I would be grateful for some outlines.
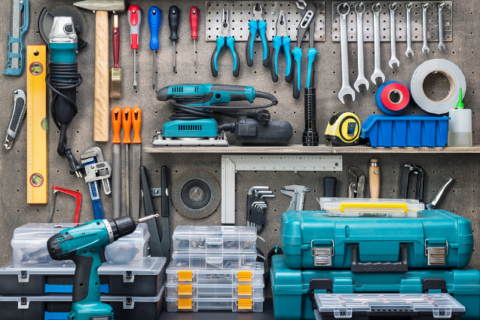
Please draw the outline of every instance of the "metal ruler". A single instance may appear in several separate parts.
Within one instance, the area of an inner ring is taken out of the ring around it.
[[[46,61],[46,45],[28,45],[27,50],[27,119],[27,204],[46,204],[48,201],[47,159],[47,134],[46,99],[46,88],[45,75],[47,70]]]
[[[423,41],[423,13],[422,4],[428,2],[429,6],[427,13],[427,33],[429,42],[439,42],[438,4],[444,3],[443,14],[443,33],[445,42],[449,42],[453,41],[452,23],[452,11],[453,13],[452,1],[412,1],[411,18],[411,22],[412,42],[419,42]],[[390,42],[391,38],[389,4],[395,2],[363,1],[366,8],[363,17],[363,28],[364,42],[374,42],[374,30],[372,5],[376,3],[381,3],[380,20],[380,33],[382,42]],[[406,5],[411,1],[403,2],[397,2],[397,8],[395,12],[396,26],[396,42],[407,42],[407,30]],[[347,26],[348,42],[357,42],[357,17],[355,11],[355,5],[361,1],[354,2],[346,1],[350,6],[350,13],[347,19]],[[340,42],[340,21],[337,9],[338,5],[344,3],[340,1],[332,1],[332,41],[336,42]]]
[[[222,155],[222,199],[221,203],[222,213],[222,224],[235,224],[235,174],[239,171],[310,171],[343,171],[343,157],[340,155],[303,155],[299,156],[281,155]]]

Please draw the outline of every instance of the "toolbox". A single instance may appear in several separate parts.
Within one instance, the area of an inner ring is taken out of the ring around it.
[[[264,298],[238,298],[240,299],[232,298],[210,298],[202,299],[190,298],[180,299],[167,297],[166,300],[168,312],[177,312],[181,311],[190,312],[196,312],[204,310],[213,310],[217,311],[226,310],[234,312],[263,312],[263,306]]]
[[[101,293],[116,296],[155,296],[159,291],[165,280],[166,258],[162,257],[148,257],[143,259],[142,265],[126,265],[104,264],[98,270],[100,278],[101,289]],[[71,294],[72,290],[75,268],[73,267],[53,267],[49,268],[41,267],[16,268],[10,264],[0,268],[0,295],[7,296],[31,296],[49,294]]]
[[[39,267],[43,266],[48,268],[57,266],[64,267],[75,267],[72,260],[57,261],[52,259],[47,251],[47,240],[52,236],[64,229],[75,227],[78,224],[70,223],[29,223],[15,229],[11,243],[13,251],[13,266],[17,268],[34,267]],[[147,256],[148,243],[150,234],[146,223],[140,223],[134,232],[107,246],[105,250],[105,256],[107,264],[134,265],[141,265],[144,257]]]
[[[349,270],[316,269],[304,270],[290,269],[286,263],[284,255],[273,255],[270,274],[274,306],[275,320],[288,320],[315,319],[310,293],[315,294],[379,294],[383,293],[390,294],[429,294],[448,293],[460,304],[465,307],[465,315],[460,319],[465,320],[476,320],[480,318],[480,271],[471,268],[459,269],[433,269],[413,270],[403,273],[354,273]],[[377,319],[391,318],[388,314]]]
[[[12,297],[0,296],[0,320],[17,320],[21,319],[38,320],[68,320],[67,316],[72,308],[71,295],[45,295],[41,296],[18,296]],[[156,320],[159,319],[163,306],[163,295],[165,288],[164,284],[158,293],[152,297],[130,297],[103,295],[101,297],[101,301],[110,305],[113,309],[115,320],[148,319]]]
[[[348,217],[327,216],[324,211],[290,211],[282,214],[281,228],[280,232],[282,247],[287,265],[293,269],[323,268],[351,269],[352,272],[405,272],[410,269],[425,268],[461,268],[467,266],[471,259],[473,248],[473,238],[471,221],[449,212],[442,210],[426,210],[418,212],[418,217]]]

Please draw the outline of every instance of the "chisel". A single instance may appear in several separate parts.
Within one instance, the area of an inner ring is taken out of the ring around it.
[[[132,110],[132,122],[134,134],[132,150],[132,176],[131,199],[132,207],[131,216],[136,219],[138,219],[140,215],[141,192],[140,177],[141,156],[142,150],[140,133],[141,125],[141,109],[138,107],[134,107]]]
[[[112,110],[112,117],[113,137],[112,142],[113,146],[112,151],[112,187],[113,209],[113,217],[116,218],[120,217],[121,213],[121,151],[121,147],[120,130],[122,122],[122,111],[120,107],[114,107]]]

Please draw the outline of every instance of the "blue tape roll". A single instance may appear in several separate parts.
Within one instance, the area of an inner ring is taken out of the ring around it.
[[[389,81],[380,86],[376,93],[375,98],[376,103],[380,110],[386,114],[391,115],[398,115],[402,113],[406,108],[406,106],[404,109],[396,111],[391,110],[386,107],[383,103],[381,99],[381,96],[384,89],[389,85],[395,83],[401,84],[404,85],[400,82],[396,81]]]

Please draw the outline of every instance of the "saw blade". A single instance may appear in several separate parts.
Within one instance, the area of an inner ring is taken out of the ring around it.
[[[219,206],[221,195],[220,187],[216,179],[210,174],[204,171],[194,170],[185,173],[176,180],[173,185],[171,197],[173,203],[177,211],[182,215],[191,219],[202,219],[214,213]]]

